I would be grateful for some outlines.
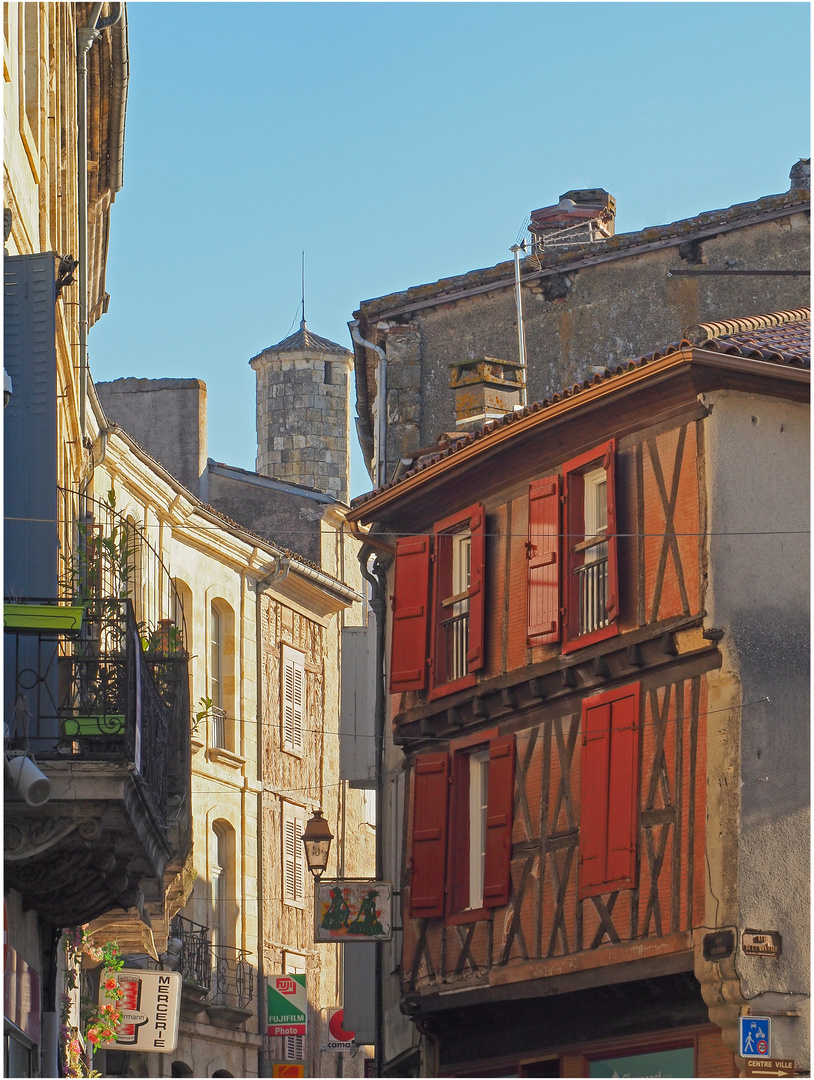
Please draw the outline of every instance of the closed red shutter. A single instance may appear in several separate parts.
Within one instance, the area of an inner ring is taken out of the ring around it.
[[[469,600],[469,641],[467,655],[467,671],[471,672],[483,668],[484,662],[485,538],[485,513],[482,505],[478,504],[466,512],[470,519],[471,550]]]
[[[416,760],[413,794],[413,821],[410,892],[410,914],[414,917],[431,917],[444,915],[445,858],[446,850],[449,758],[446,753],[420,755]]]
[[[598,893],[606,878],[606,867],[610,746],[610,703],[592,705],[590,700],[583,702],[582,719],[582,742],[579,859],[579,898]]]
[[[607,474],[607,524],[608,546],[608,590],[607,611],[611,621],[617,619],[619,614],[618,552],[617,535],[615,461],[616,457],[616,442],[614,438],[606,444],[603,463]]]
[[[514,787],[515,739],[510,736],[492,740],[489,749],[489,760],[483,901],[485,907],[495,907],[507,904],[509,899],[511,878],[510,871],[511,866]]]
[[[532,483],[529,490],[528,585],[528,644],[533,645],[558,641],[560,636],[560,573],[561,551],[560,526],[560,477],[555,475]]]
[[[617,698],[611,704],[610,759],[609,765],[610,787],[606,879],[608,888],[634,887],[636,879],[636,848],[638,809],[638,773],[639,687],[637,683],[625,696]]]
[[[430,537],[416,536],[397,539],[394,594],[391,598],[393,614],[390,689],[391,693],[424,689],[426,684],[429,614]]]

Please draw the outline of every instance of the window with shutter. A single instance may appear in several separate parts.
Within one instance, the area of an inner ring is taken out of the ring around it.
[[[420,755],[416,760],[413,795],[413,824],[411,858],[410,912],[413,917],[427,917],[443,915],[444,911],[449,758],[446,753]]]
[[[563,464],[565,570],[563,586],[564,630],[563,653],[618,634],[618,576],[615,459],[616,448],[615,439]]]
[[[304,655],[286,645],[282,645],[282,744],[285,751],[301,756],[303,752],[304,737],[305,672]]]
[[[635,887],[637,864],[639,730],[640,726],[640,684],[636,684],[583,700],[579,861],[579,898],[615,890]]]
[[[531,483],[529,493],[529,532],[527,549],[528,569],[528,644],[535,645],[558,641],[560,637],[560,568],[561,556],[560,527],[560,476],[554,475]]]
[[[305,900],[305,882],[306,878],[305,855],[301,838],[304,830],[305,810],[284,802],[283,807],[283,899],[286,904],[303,907]]]

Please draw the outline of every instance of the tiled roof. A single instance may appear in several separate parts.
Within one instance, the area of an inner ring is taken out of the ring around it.
[[[623,361],[612,369],[608,368],[545,399],[512,411],[497,419],[487,421],[482,428],[468,433],[439,436],[439,449],[420,458],[415,465],[393,481],[353,500],[352,507],[358,507],[381,492],[391,489],[410,477],[455,454],[474,442],[487,436],[497,428],[507,426],[588,389],[601,382],[624,376],[628,372],[685,349],[695,348],[790,366],[810,368],[810,308],[804,308],[718,323],[701,324],[680,341],[640,357]]]
[[[308,330],[303,319],[299,330],[275,345],[267,347],[259,355],[266,353],[301,351],[316,351],[335,354],[350,355],[349,349],[315,334]]]

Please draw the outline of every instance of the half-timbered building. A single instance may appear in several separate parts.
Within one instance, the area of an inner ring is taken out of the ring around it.
[[[378,554],[378,570],[388,604],[389,726],[386,738],[384,861],[402,899],[402,931],[388,966],[398,981],[398,1009],[385,1007],[384,1076],[737,1076],[739,1017],[773,1016],[771,1055],[808,1067],[807,643],[809,311],[805,309],[699,327],[683,341],[603,372],[550,398],[441,441],[394,481],[357,500],[351,516]]]

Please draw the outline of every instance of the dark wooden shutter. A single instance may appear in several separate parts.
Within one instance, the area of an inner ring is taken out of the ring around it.
[[[592,704],[590,699],[583,702],[582,721],[582,740],[579,860],[579,898],[597,893],[606,879],[607,836],[610,746],[610,704],[603,700],[602,704]]]
[[[560,526],[560,477],[555,475],[531,483],[529,491],[528,582],[528,644],[533,645],[558,641],[560,636],[560,573],[561,551]]]
[[[515,740],[512,736],[492,740],[489,749],[489,760],[483,901],[485,907],[494,907],[508,904],[511,879],[510,872],[511,864],[514,791]]]
[[[637,863],[636,859],[638,810],[639,684],[611,703],[610,736],[608,833],[607,850],[606,883],[609,888],[630,887],[635,886]]]
[[[607,523],[608,545],[608,592],[607,609],[609,617],[612,621],[618,618],[619,612],[618,554],[617,535],[616,494],[615,466],[616,454],[616,439],[610,441],[606,444],[603,462],[607,476]]]
[[[484,664],[485,536],[485,513],[482,504],[477,504],[465,512],[470,518],[471,552],[469,598],[469,642],[467,656],[467,671],[471,672],[483,668]]]
[[[403,537],[397,540],[394,592],[391,601],[393,614],[390,687],[391,693],[422,689],[426,686],[429,609],[430,538],[426,536]]]
[[[444,915],[445,857],[446,851],[449,759],[447,753],[421,755],[416,759],[413,792],[413,822],[410,891],[410,914],[414,917],[431,917]]]

